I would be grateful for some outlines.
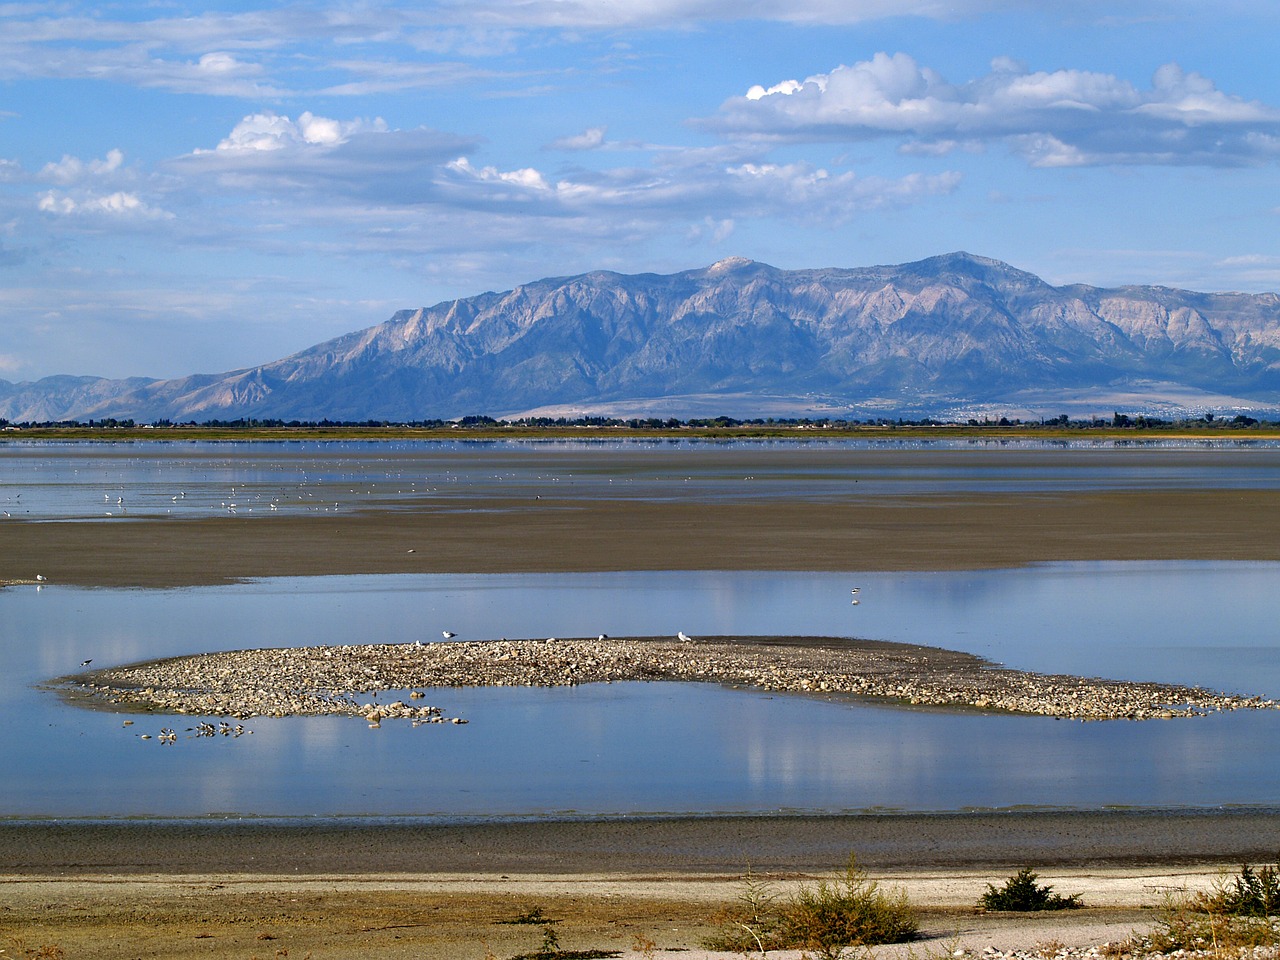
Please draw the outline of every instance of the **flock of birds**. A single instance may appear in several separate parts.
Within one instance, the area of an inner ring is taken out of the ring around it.
[[[680,630],[676,635],[676,639],[684,643],[693,642],[694,638]],[[852,597],[852,604],[857,606],[860,602],[859,595],[861,591],[861,587],[855,587],[851,589]],[[446,642],[452,640],[457,636],[457,632],[444,629],[441,635]],[[89,658],[80,662],[79,667],[84,668],[92,664],[94,658]],[[604,641],[609,639],[609,634],[602,633],[598,635],[598,641]],[[421,640],[416,640],[413,646],[425,646]],[[45,576],[37,575],[36,580],[42,582],[46,580]],[[556,637],[549,637],[546,642],[556,642]],[[502,641],[506,642],[506,637],[502,637]]]
[[[205,720],[192,727],[186,728],[192,738],[224,736],[224,737],[237,738],[247,733],[253,733],[238,723],[233,725],[228,722],[221,722],[216,725]],[[163,727],[154,738],[162,745],[169,745],[176,744],[179,735],[173,728]],[[139,735],[138,739],[145,741],[153,739],[152,735],[144,733]],[[126,726],[132,725],[133,721],[125,721]]]
[[[851,592],[852,598],[851,605],[860,605],[861,587],[852,587]],[[694,638],[688,635],[680,629],[675,638],[684,643],[693,642]],[[458,633],[448,630],[442,630],[443,640],[448,641],[454,639]],[[598,635],[598,641],[603,641],[609,639],[608,634],[602,633]],[[548,637],[546,642],[556,642],[556,637]],[[425,646],[421,641],[415,641],[415,646]],[[505,642],[507,638],[502,636],[501,640]]]

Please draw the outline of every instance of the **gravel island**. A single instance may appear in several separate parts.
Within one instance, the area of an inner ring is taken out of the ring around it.
[[[1176,718],[1237,709],[1276,709],[1278,701],[1175,685],[1041,674],[1003,668],[971,654],[923,646],[827,637],[711,637],[692,639],[603,637],[596,639],[539,639],[352,645],[247,650],[203,654],[91,671],[55,681],[54,686],[78,703],[155,712],[239,717],[339,714],[364,717],[372,724],[391,719],[436,723],[450,722],[438,706],[419,705],[427,690],[469,686],[553,686],[626,681],[688,681],[829,697],[858,697],[892,704],[1024,714],[1083,720]],[[389,692],[400,699],[378,701],[378,695]]]

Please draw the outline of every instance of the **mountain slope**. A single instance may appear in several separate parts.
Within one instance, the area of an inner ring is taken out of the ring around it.
[[[787,402],[925,410],[1007,402],[1032,394],[1059,403],[1152,380],[1168,395],[1231,394],[1262,409],[1280,403],[1280,296],[1200,293],[1154,287],[1055,287],[999,261],[958,252],[898,266],[785,271],[738,258],[674,275],[623,275],[605,272],[537,281],[514,289],[397,313],[389,320],[258,368],[165,381],[100,381],[36,399],[39,384],[0,385],[0,417],[25,419],[17,404],[50,412],[62,398],[62,412],[39,419],[123,417],[178,420],[247,417],[294,419],[420,419],[557,407],[625,409],[676,397],[722,398],[740,411],[766,396]]]

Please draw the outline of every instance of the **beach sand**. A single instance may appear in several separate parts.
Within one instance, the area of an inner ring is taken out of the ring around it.
[[[24,956],[44,945],[58,944],[69,958],[206,957],[216,960],[257,957],[464,958],[505,957],[540,946],[542,927],[493,923],[541,906],[565,948],[610,948],[694,960],[716,909],[737,896],[746,867],[787,878],[831,876],[854,850],[876,878],[901,883],[928,912],[919,957],[950,955],[952,944],[1034,947],[1038,943],[1099,944],[1150,924],[1166,891],[1203,888],[1225,867],[1274,857],[1280,848],[1280,814],[1274,811],[1019,813],[912,816],[696,818],[650,821],[445,825],[406,824],[0,823],[0,958]],[[0,579],[108,586],[167,586],[285,575],[699,569],[864,571],[987,568],[1060,560],[1280,560],[1280,491],[1125,489],[1110,491],[726,502],[460,498],[421,509],[358,509],[335,515],[37,523],[13,521],[0,525]],[[971,907],[987,882],[998,882],[1028,863],[1061,893],[1081,892],[1090,909],[1048,916],[976,916]]]
[[[636,877],[614,873],[537,876],[397,874],[284,877],[235,874],[108,876],[73,879],[0,879],[0,946],[5,958],[57,944],[65,957],[122,960],[147,957],[246,960],[253,958],[358,958],[372,960],[479,960],[510,957],[539,949],[547,926],[508,922],[536,911],[550,921],[563,950],[616,950],[625,958],[669,957],[681,960],[723,960],[741,955],[708,950],[703,943],[717,928],[717,914],[742,894],[739,877]],[[1051,959],[1059,946],[1081,947],[1120,942],[1156,923],[1166,897],[1209,888],[1217,874],[1211,870],[1043,870],[1038,879],[1060,892],[1082,894],[1088,906],[1079,910],[1037,914],[981,914],[972,907],[989,882],[1003,883],[1004,875],[965,871],[878,875],[887,889],[902,889],[921,910],[921,938],[904,946],[875,948],[873,956],[889,958],[950,958],[956,949],[1045,950]],[[773,889],[784,897],[804,881],[780,877]],[[770,953],[774,960],[798,958],[795,950]]]

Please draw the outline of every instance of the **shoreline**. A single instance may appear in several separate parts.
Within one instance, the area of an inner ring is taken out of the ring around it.
[[[872,948],[866,958],[990,958],[992,951],[1032,958],[1091,958],[1154,928],[1165,904],[1211,890],[1246,862],[1270,862],[1280,845],[1279,808],[1268,811],[1065,812],[714,818],[445,826],[302,824],[0,824],[0,944],[112,960],[161,955],[172,960],[243,960],[247,957],[362,957],[371,960],[491,960],[534,950],[548,925],[512,925],[533,911],[553,924],[562,949],[609,949],[625,960],[677,955],[686,960],[728,960],[742,955],[705,948],[725,911],[740,905],[748,870],[782,897],[841,874],[852,850],[869,877],[891,891],[903,890],[920,913],[920,938],[907,944]],[[1083,909],[1031,914],[976,911],[977,897],[1027,864],[1058,893],[1082,896]],[[799,951],[773,951],[771,960],[800,960]]]
[[[769,872],[822,874],[841,867],[853,852],[868,870],[1008,869],[1028,864],[1058,868],[1182,867],[1272,861],[1280,847],[1280,807],[1031,811],[1019,810],[916,813],[685,815],[633,817],[558,818],[447,823],[377,818],[209,820],[108,819],[0,821],[0,876],[240,873],[269,874],[472,873],[557,875],[652,873],[668,877],[697,874],[739,875],[747,868]]]
[[[18,956],[93,956],[97,960],[135,960],[140,956],[241,960],[247,957],[360,957],[372,960],[486,960],[528,953],[553,926],[562,949],[604,949],[625,960],[652,960],[656,956],[678,956],[686,960],[734,960],[744,954],[709,950],[704,944],[743,897],[743,876],[693,876],[677,878],[612,874],[575,876],[441,874],[289,877],[205,874],[178,879],[162,876],[0,879],[6,909],[0,915],[0,937],[19,947]],[[1000,883],[1004,875],[971,871],[947,873],[876,873],[873,879],[886,890],[903,892],[918,911],[919,937],[904,944],[875,947],[858,956],[903,960],[950,957],[995,958],[991,951],[1033,958],[1097,958],[1102,944],[1120,944],[1142,935],[1158,922],[1164,901],[1210,891],[1219,875],[1212,869],[1043,871],[1038,878],[1062,892],[1083,896],[1082,909],[1035,914],[982,913],[973,907],[988,883]],[[825,870],[820,876],[763,876],[771,893],[785,898],[834,874]],[[770,960],[802,960],[801,950],[770,951]],[[36,944],[59,948],[33,955]]]

